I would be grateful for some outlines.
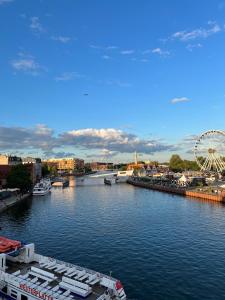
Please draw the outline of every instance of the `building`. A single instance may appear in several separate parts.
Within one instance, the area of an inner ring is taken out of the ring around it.
[[[26,164],[25,165],[27,170],[29,174],[33,184],[34,184],[41,178],[40,171],[37,171],[37,164],[33,163],[28,163]],[[10,172],[13,167],[13,165],[0,165],[0,188],[1,188],[7,185],[7,178]]]
[[[7,178],[10,171],[12,167],[12,165],[0,165],[0,189],[6,185],[7,183]]]
[[[41,179],[42,175],[42,163],[40,158],[37,158],[27,157],[22,159],[22,163],[27,166],[31,175],[31,179],[33,183],[35,183]]]
[[[80,171],[84,170],[84,160],[76,158],[63,158],[59,159],[50,159],[43,161],[43,164],[45,164],[49,166],[49,167],[56,166],[57,170],[61,172],[73,173],[75,171]]]
[[[90,165],[91,170],[94,171],[103,171],[111,169],[113,169],[113,163],[101,162],[91,162]]]
[[[21,158],[16,156],[6,155],[0,154],[0,165],[15,165],[20,164],[22,163],[22,159]]]

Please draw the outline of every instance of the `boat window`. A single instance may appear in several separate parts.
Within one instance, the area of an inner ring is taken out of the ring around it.
[[[21,300],[28,300],[28,297],[22,294],[21,295]]]
[[[7,286],[5,286],[2,290],[3,293],[7,294]]]
[[[17,292],[15,290],[11,290],[11,297],[15,299],[17,299]]]

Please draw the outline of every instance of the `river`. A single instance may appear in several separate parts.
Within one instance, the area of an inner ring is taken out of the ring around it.
[[[40,197],[34,197],[16,205],[0,215],[1,234],[12,238],[35,243],[37,251],[43,254],[91,268],[97,271],[108,274],[112,271],[112,276],[121,279],[129,300],[172,299],[223,299],[225,295],[225,206],[219,203],[201,201],[139,188],[126,184],[107,186],[103,184],[103,179],[96,179],[86,178],[83,182],[78,178],[76,185],[63,189],[53,188],[51,194]]]

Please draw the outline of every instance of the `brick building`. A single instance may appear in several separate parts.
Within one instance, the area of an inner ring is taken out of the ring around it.
[[[43,161],[43,164],[47,165],[50,167],[56,166],[54,167],[56,167],[58,171],[63,172],[72,173],[75,171],[85,170],[84,169],[84,161],[83,159],[75,158],[64,158],[60,159],[50,159]]]
[[[90,165],[90,169],[91,167],[92,171],[101,171],[106,170],[113,169],[113,163],[99,162],[91,162]]]

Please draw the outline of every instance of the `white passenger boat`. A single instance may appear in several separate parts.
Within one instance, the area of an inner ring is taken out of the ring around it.
[[[50,178],[43,178],[43,180],[42,178],[40,182],[46,185],[49,189],[50,191],[52,187]]]
[[[134,170],[129,170],[125,171],[118,171],[116,178],[117,178],[117,183],[123,183],[127,181],[129,177],[133,176]]]
[[[35,300],[39,299],[46,300],[78,300],[82,299],[91,300],[126,300],[126,295],[120,281],[111,277],[94,271],[38,254],[36,253],[34,244],[29,244],[23,245],[20,241],[15,241],[0,237],[0,295],[11,300]]]
[[[48,183],[44,182],[45,181],[41,181],[35,185],[33,189],[33,193],[31,194],[35,195],[39,195],[40,196],[48,194],[51,190],[51,188]]]

